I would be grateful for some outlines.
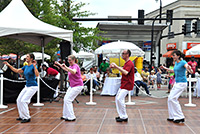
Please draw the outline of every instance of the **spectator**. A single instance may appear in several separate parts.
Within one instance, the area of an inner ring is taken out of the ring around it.
[[[152,85],[152,89],[155,83],[156,77],[156,76],[154,71],[152,69],[150,76],[149,74],[149,78],[148,85]]]
[[[168,72],[168,81],[169,79],[168,85],[168,89],[167,93],[170,93],[170,91],[173,86],[175,81],[174,72]],[[173,61],[169,67],[169,69],[173,70],[174,68],[175,62]]]
[[[26,58],[24,58],[23,62],[23,66],[29,65],[28,64],[26,60]]]
[[[84,83],[86,80],[85,69],[83,68],[81,68],[81,77]]]
[[[191,56],[191,61],[188,62],[188,65],[190,65],[193,71],[193,73],[191,75],[192,78],[195,78],[196,69],[198,65],[196,61],[195,62],[195,57],[193,56]],[[194,84],[194,83],[193,81],[191,84],[192,88]]]
[[[136,89],[136,96],[138,96],[139,91],[139,87],[142,86],[145,90],[148,95],[151,95],[149,92],[148,88],[146,83],[141,80],[143,80],[141,76],[137,70],[136,66],[134,71],[135,71],[134,77],[135,81],[136,86],[137,84]]]
[[[45,72],[46,70],[46,76],[49,77],[53,76],[55,79],[60,80],[60,73],[56,70],[48,66],[48,64],[44,63],[42,66],[42,68]]]
[[[161,77],[161,73],[162,73],[160,68],[157,68],[157,74],[156,72],[157,82],[157,88],[160,89],[161,87],[162,80]]]
[[[96,75],[97,80],[99,81],[100,77],[100,74],[97,69],[97,66],[94,66],[94,72]]]
[[[143,79],[143,82],[148,83],[149,72],[149,68],[146,66],[144,70],[145,71],[142,71],[141,75]]]
[[[109,67],[109,63],[106,62],[106,58],[104,58],[102,64],[101,62],[99,69],[101,70],[99,71],[105,73],[107,68]]]
[[[91,82],[90,83],[91,77],[92,75],[93,79],[93,88],[95,92],[95,88],[96,86],[99,87],[99,85],[97,81],[96,75],[93,70],[93,68],[90,68],[90,72],[86,75],[86,79],[88,80],[86,83],[86,84],[88,91],[87,90],[86,94],[89,95],[91,89],[90,88],[90,84]]]

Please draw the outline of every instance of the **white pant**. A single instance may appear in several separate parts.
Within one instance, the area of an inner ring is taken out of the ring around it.
[[[74,114],[73,107],[72,103],[73,101],[81,91],[83,88],[83,86],[79,86],[75,87],[69,87],[69,89],[68,89],[66,94],[64,98],[63,111],[63,118],[66,118],[71,120],[76,118]]]
[[[29,104],[32,97],[38,90],[38,86],[33,86],[29,87],[25,86],[20,93],[17,99],[17,106],[19,114],[19,117],[23,119],[27,119],[31,118],[29,112],[28,104]]]
[[[173,120],[181,119],[185,118],[181,109],[181,107],[179,103],[178,99],[182,93],[183,91],[187,89],[187,84],[186,82],[184,83],[175,83],[173,87],[170,92],[169,96],[168,97],[168,105],[169,119],[175,119]]]
[[[125,98],[129,91],[125,89],[122,89],[120,88],[117,93],[116,98],[115,96],[116,107],[118,114],[120,118],[124,119],[128,118],[128,116],[126,112]]]

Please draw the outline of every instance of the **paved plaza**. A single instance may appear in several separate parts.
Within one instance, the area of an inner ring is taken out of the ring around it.
[[[186,117],[186,122],[181,124],[175,124],[166,120],[168,118],[167,103],[167,98],[153,98],[142,95],[137,96],[133,96],[132,99],[136,104],[131,106],[127,106],[127,110],[129,117],[128,123],[118,123],[114,120],[117,115],[115,107],[115,96],[101,96],[98,94],[94,94],[94,102],[97,102],[97,105],[91,107],[85,104],[89,101],[89,96],[80,95],[76,98],[80,103],[74,102],[74,108],[77,119],[75,122],[67,122],[59,119],[62,115],[62,106],[63,102],[62,98],[59,102],[44,102],[45,106],[41,107],[34,107],[30,103],[30,109],[32,117],[31,122],[29,123],[22,124],[15,120],[18,115],[16,104],[8,104],[9,108],[0,110],[0,133],[29,134],[36,134],[41,133],[46,134],[50,133],[65,134],[135,134],[198,134],[200,130],[200,114],[200,105],[199,98],[193,98],[193,103],[197,104],[197,107],[185,107],[184,104],[188,103],[188,98],[182,97],[179,99],[184,113]],[[152,94],[159,96],[160,94],[167,95],[165,90],[161,90],[155,91],[151,90]]]

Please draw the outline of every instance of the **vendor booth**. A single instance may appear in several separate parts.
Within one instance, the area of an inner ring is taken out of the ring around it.
[[[95,54],[103,54],[109,56],[109,59],[110,63],[114,62],[118,65],[122,67],[125,63],[125,61],[121,58],[121,54],[123,50],[128,49],[131,51],[131,55],[130,60],[134,62],[136,67],[137,67],[139,71],[142,71],[143,65],[142,66],[143,60],[144,52],[143,52],[141,48],[140,48],[136,45],[132,43],[123,41],[119,41],[115,42],[112,42],[104,45],[95,50]],[[117,92],[121,84],[121,77],[106,77],[101,95],[116,95]],[[112,69],[112,72],[115,73],[119,73],[119,71],[114,69]],[[137,61],[136,59],[137,57]]]

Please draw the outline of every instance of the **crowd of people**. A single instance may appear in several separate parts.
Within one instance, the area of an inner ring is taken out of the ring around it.
[[[191,61],[187,63],[183,58],[181,51],[173,51],[173,61],[169,67],[163,65],[157,68],[145,66],[140,75],[133,62],[129,59],[131,54],[131,50],[124,50],[122,53],[122,59],[126,62],[122,68],[114,63],[109,64],[107,59],[105,57],[99,67],[94,66],[88,70],[79,67],[76,57],[70,54],[67,59],[68,67],[65,62],[63,63],[57,61],[51,64],[47,63],[46,61],[38,67],[37,63],[34,59],[34,54],[27,54],[26,60],[24,60],[23,67],[18,69],[14,65],[9,59],[8,62],[3,63],[9,67],[6,71],[15,73],[18,78],[20,73],[20,77],[23,77],[27,80],[26,85],[19,95],[17,99],[17,105],[19,113],[19,118],[16,119],[19,120],[23,123],[30,122],[31,118],[29,113],[28,106],[32,97],[38,89],[38,86],[35,77],[40,75],[42,77],[51,77],[60,80],[62,75],[62,71],[67,72],[67,80],[69,83],[69,87],[64,97],[63,112],[61,119],[63,119],[66,121],[75,121],[76,117],[74,112],[72,103],[79,94],[84,92],[84,94],[89,95],[91,90],[96,91],[101,89],[106,77],[116,77],[120,74],[111,73],[113,68],[119,70],[121,77],[121,84],[120,88],[117,93],[115,99],[117,112],[119,116],[115,118],[117,122],[128,122],[128,116],[126,112],[125,102],[125,98],[130,90],[133,90],[135,84],[135,95],[138,96],[140,87],[144,88],[146,94],[150,96],[151,94],[149,90],[151,88],[155,88],[160,89],[162,84],[163,78],[167,78],[169,84],[167,93],[170,93],[168,99],[168,106],[169,116],[168,121],[172,121],[176,123],[184,122],[184,116],[179,103],[178,99],[181,94],[187,87],[186,71],[192,75],[192,77],[195,77],[195,73],[198,69],[197,68],[198,65],[194,57],[191,57]],[[84,90],[84,86],[86,86],[88,90]],[[161,75],[164,71],[166,75]],[[91,83],[93,83],[93,87],[91,88]],[[40,74],[38,70],[42,70]]]

